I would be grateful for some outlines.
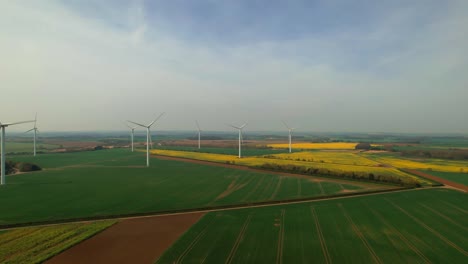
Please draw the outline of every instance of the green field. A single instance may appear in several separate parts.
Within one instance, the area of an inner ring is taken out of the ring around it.
[[[0,232],[0,263],[40,263],[65,250],[85,239],[90,237],[110,226],[116,221],[99,221],[101,222],[89,223],[67,224],[63,225],[44,227],[37,227],[21,228],[5,232]]]
[[[213,212],[206,215],[188,231],[159,259],[157,263],[465,263],[468,259],[468,195],[459,192],[443,189],[431,189],[339,199],[290,205],[217,212]]]
[[[33,153],[33,143],[31,138],[31,142],[6,142],[6,152],[9,153],[24,153],[28,152]],[[49,144],[43,144],[39,142],[37,142],[36,149],[37,152],[46,151],[58,148],[58,146],[57,145]]]
[[[463,184],[467,186],[468,186],[468,172],[462,173],[453,173],[447,172],[429,171],[425,171],[421,170],[422,172],[439,177],[445,179],[455,182]]]
[[[47,154],[34,157],[27,156],[15,157],[16,161],[31,161],[46,169],[38,172],[7,176],[7,185],[0,187],[0,198],[2,210],[0,210],[0,225],[77,218],[140,213],[224,205],[309,197],[315,197],[340,193],[389,188],[389,186],[368,184],[359,182],[336,181],[332,179],[317,178],[308,176],[286,177],[273,174],[248,171],[152,158],[150,168],[145,167],[145,154],[138,152],[132,153],[126,149],[109,150],[58,154]]]
[[[230,148],[206,147],[200,149],[197,148],[199,147],[180,146],[158,146],[158,149],[185,151],[193,152],[208,153],[231,155],[238,156],[238,147]],[[259,148],[248,148],[242,147],[242,156],[258,156],[272,154],[286,153],[287,151],[283,149]]]

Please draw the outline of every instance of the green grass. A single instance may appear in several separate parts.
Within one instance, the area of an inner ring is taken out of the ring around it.
[[[208,213],[190,229],[158,259],[158,263],[202,263],[226,263],[229,259],[233,263],[325,263],[327,258],[332,263],[373,263],[379,261],[386,263],[465,263],[468,257],[468,195],[459,192],[443,189],[432,189],[367,196],[290,205],[228,211]]]
[[[238,156],[238,147],[230,148],[207,147],[203,147],[199,150],[198,147],[180,146],[158,146],[158,149],[172,150],[185,151],[193,152],[210,153],[230,155]],[[249,156],[258,156],[271,154],[275,154],[286,153],[288,150],[280,149],[258,148],[247,148],[243,147],[242,150],[242,156],[246,157]]]
[[[375,185],[358,182],[337,182],[332,179],[319,182],[314,177],[284,177],[272,174],[226,168],[152,158],[150,168],[144,167],[146,159],[143,153],[132,153],[125,149],[108,150],[62,154],[50,154],[33,157],[15,157],[15,160],[32,161],[47,169],[38,172],[7,176],[5,186],[0,187],[1,208],[0,213],[0,225],[65,219],[151,212],[247,203],[273,200],[314,197],[339,193],[345,189],[355,191],[364,191],[369,189],[388,188],[388,186]]]
[[[85,239],[90,237],[110,226],[116,221],[99,221],[101,222],[87,223],[69,224],[45,227],[35,227],[15,229],[5,233],[0,233],[0,263],[40,263],[65,250]]]
[[[439,177],[445,179],[458,183],[460,183],[468,186],[468,172],[462,173],[441,172],[435,171],[425,171],[421,170],[422,172]]]
[[[23,153],[28,152],[32,153],[33,151],[33,142],[31,137],[31,142],[6,142],[6,152],[9,153]],[[49,150],[58,148],[58,145],[48,144],[43,144],[39,142],[37,142],[36,147],[37,147],[36,151],[38,152],[43,151],[47,151]]]

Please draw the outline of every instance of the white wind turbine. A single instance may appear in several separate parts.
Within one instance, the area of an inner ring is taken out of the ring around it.
[[[19,124],[26,123],[34,122],[34,120],[30,121],[26,121],[11,123],[1,123],[0,121],[1,137],[1,174],[0,185],[4,185],[5,183],[5,162],[6,158],[5,139],[5,131],[6,127]]]
[[[131,129],[131,151],[134,152],[134,132],[136,128],[137,127],[132,127],[127,124],[124,124]]]
[[[196,124],[198,132],[198,149],[202,148],[201,147],[201,141],[200,143],[201,139],[201,134],[202,130],[201,130],[198,122],[196,119],[195,123],[196,121]]]
[[[153,124],[163,115],[164,115],[164,112],[163,112],[155,119],[149,124],[147,125],[140,124],[132,121],[126,120],[129,122],[139,126],[143,127],[147,129],[147,167],[149,167],[149,154],[150,140],[150,129]]]
[[[292,151],[292,131],[296,129],[297,128],[291,128],[285,123],[287,122],[282,121],[285,126],[288,130],[289,134],[289,153],[293,152]]]
[[[33,143],[34,144],[33,151],[33,156],[36,156],[36,147],[37,133],[39,132],[37,126],[37,112],[35,118],[34,123],[34,127],[31,129],[25,132],[26,133],[31,132],[29,131],[33,131],[34,132],[34,136]]]
[[[239,127],[232,125],[227,125],[230,126],[238,130],[239,134],[239,153],[238,157],[241,158],[241,144],[243,140],[242,134],[243,130],[243,129],[247,124],[248,123],[244,123],[243,125]]]

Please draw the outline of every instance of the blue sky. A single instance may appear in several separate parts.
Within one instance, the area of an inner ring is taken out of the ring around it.
[[[417,0],[411,1],[122,1],[71,1],[0,1],[0,65],[3,97],[20,98],[24,106],[18,107],[18,100],[9,100],[0,106],[2,121],[26,119],[38,111],[43,130],[93,130],[122,129],[121,121],[127,119],[145,122],[161,111],[167,112],[158,129],[193,129],[195,118],[208,130],[227,130],[225,123],[239,123],[249,121],[249,130],[283,130],[280,120],[284,119],[306,131],[429,132],[448,132],[467,133],[468,95],[468,2],[460,0],[448,1]]]

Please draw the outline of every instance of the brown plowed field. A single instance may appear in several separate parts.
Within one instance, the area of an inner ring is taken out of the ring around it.
[[[466,186],[462,184],[453,182],[433,175],[415,170],[411,170],[407,169],[406,171],[413,174],[426,178],[430,179],[448,186],[461,190],[465,192],[468,192],[468,186]]]
[[[170,246],[187,230],[203,216],[203,213],[193,213],[188,214],[165,216],[149,217],[134,219],[124,220],[116,224],[95,236],[77,245],[46,262],[50,264],[65,263],[69,264],[78,263],[152,263],[159,258],[166,249]]]

